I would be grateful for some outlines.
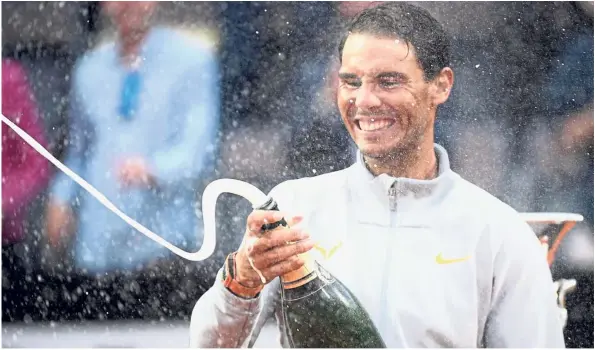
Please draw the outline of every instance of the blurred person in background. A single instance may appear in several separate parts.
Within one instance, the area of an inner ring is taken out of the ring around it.
[[[537,210],[546,211],[570,211],[579,213],[584,216],[588,225],[593,225],[593,180],[593,99],[594,87],[593,78],[594,74],[593,65],[593,11],[591,6],[590,21],[586,18],[584,25],[575,28],[567,34],[566,40],[559,42],[550,68],[543,78],[540,106],[543,117],[540,124],[547,129],[536,127],[529,137],[535,147],[545,146],[537,143],[544,139],[537,133],[546,134],[551,152],[536,159],[535,165],[544,176],[536,187],[537,193],[536,200]],[[538,156],[537,149],[533,148],[531,154]]]
[[[593,347],[593,248],[594,244],[593,227],[593,127],[594,61],[593,2],[585,2],[577,6],[578,16],[575,26],[565,26],[565,40],[561,41],[554,47],[551,67],[542,78],[539,110],[541,117],[532,124],[525,141],[531,160],[526,168],[533,169],[534,176],[533,210],[551,212],[570,212],[582,214],[586,220],[570,231],[562,243],[557,258],[551,269],[555,278],[572,278],[577,280],[577,287],[567,298],[568,312],[568,322],[565,333],[568,347]],[[548,148],[551,152],[542,152]]]
[[[3,321],[15,315],[5,315],[5,311],[19,309],[13,304],[19,302],[22,292],[22,280],[26,275],[21,259],[14,250],[15,245],[25,240],[27,233],[27,225],[26,218],[30,204],[47,187],[50,177],[49,163],[5,124],[2,123],[2,268],[3,274],[2,293],[4,298],[3,313]],[[26,72],[19,62],[11,59],[2,59],[2,114],[16,124],[42,145],[47,145],[43,122],[39,119],[39,112],[32,94]]]
[[[181,249],[194,252],[200,245],[203,225],[195,212],[196,197],[195,186],[210,164],[217,137],[220,109],[217,60],[211,48],[200,40],[178,32],[171,28],[153,25],[153,18],[158,2],[113,2],[101,2],[101,9],[115,25],[116,38],[88,52],[77,62],[72,77],[69,135],[65,149],[65,164],[102,193],[126,214]],[[141,275],[153,266],[163,267],[166,272],[163,283],[174,289],[177,279],[167,275],[171,252],[139,233],[93,198],[62,172],[53,180],[46,216],[46,232],[50,245],[59,250],[71,246],[75,270],[89,277]],[[132,278],[130,290],[139,289],[139,276]],[[150,288],[162,288],[153,279]],[[154,294],[162,294],[144,290],[141,295]],[[160,312],[160,307],[154,307],[153,311]],[[136,297],[128,297],[132,304]]]
[[[2,125],[2,245],[12,244],[21,241],[25,235],[24,220],[27,206],[48,184],[50,175],[48,162],[5,124]],[[42,121],[38,117],[38,110],[30,88],[25,70],[17,61],[9,59],[2,59],[2,114],[18,125],[42,145],[47,145]]]

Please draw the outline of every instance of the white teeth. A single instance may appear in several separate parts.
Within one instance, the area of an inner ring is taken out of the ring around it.
[[[394,120],[385,120],[387,119],[377,121],[373,119],[368,120],[370,121],[364,120],[360,120],[359,122],[359,126],[361,130],[366,131],[375,131],[388,128],[394,124]]]

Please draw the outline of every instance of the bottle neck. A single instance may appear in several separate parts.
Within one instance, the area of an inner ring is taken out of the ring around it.
[[[285,290],[296,288],[302,286],[318,277],[317,270],[317,266],[315,261],[309,253],[303,253],[298,256],[305,261],[305,264],[300,268],[294,271],[285,274],[280,277],[282,286]]]
[[[300,268],[296,270],[280,276],[282,286],[284,290],[293,289],[302,286],[315,279],[318,277],[317,270],[317,265],[315,261],[309,253],[304,253],[299,255],[306,263]],[[269,200],[260,206],[254,208],[258,210],[279,210],[277,203],[273,198],[269,198]],[[287,223],[284,218],[279,221],[271,224],[266,224],[263,226],[263,230],[274,230],[280,226],[288,227]]]

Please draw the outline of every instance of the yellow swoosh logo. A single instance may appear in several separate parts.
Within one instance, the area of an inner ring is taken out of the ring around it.
[[[331,248],[327,253],[326,249],[317,244],[315,244],[313,248],[319,251],[324,258],[326,260],[330,259],[337,251],[338,249],[342,247],[343,243],[342,241],[336,245]]]
[[[436,256],[436,263],[441,264],[449,264],[466,261],[467,260],[471,257],[469,256],[461,258],[451,259],[446,259],[442,257],[442,253],[441,253]]]

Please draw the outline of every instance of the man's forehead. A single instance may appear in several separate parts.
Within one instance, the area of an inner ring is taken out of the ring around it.
[[[402,39],[397,38],[377,37],[372,35],[362,34],[351,34],[345,43],[342,56],[342,69],[357,69],[372,73],[378,73],[381,71],[402,69],[408,67],[417,66],[417,59],[414,48]]]
[[[363,55],[368,54],[373,55],[377,51],[382,51],[386,54],[390,54],[415,59],[415,49],[405,40],[398,37],[377,36],[372,34],[365,34],[355,33],[349,35],[343,48],[343,54],[358,55]]]
[[[415,58],[407,57],[405,53],[401,57],[393,56],[370,55],[352,56],[344,56],[338,73],[351,73],[360,76],[376,77],[382,75],[390,75],[386,73],[397,73],[412,76],[422,73],[418,63]],[[416,72],[418,70],[421,72]]]

